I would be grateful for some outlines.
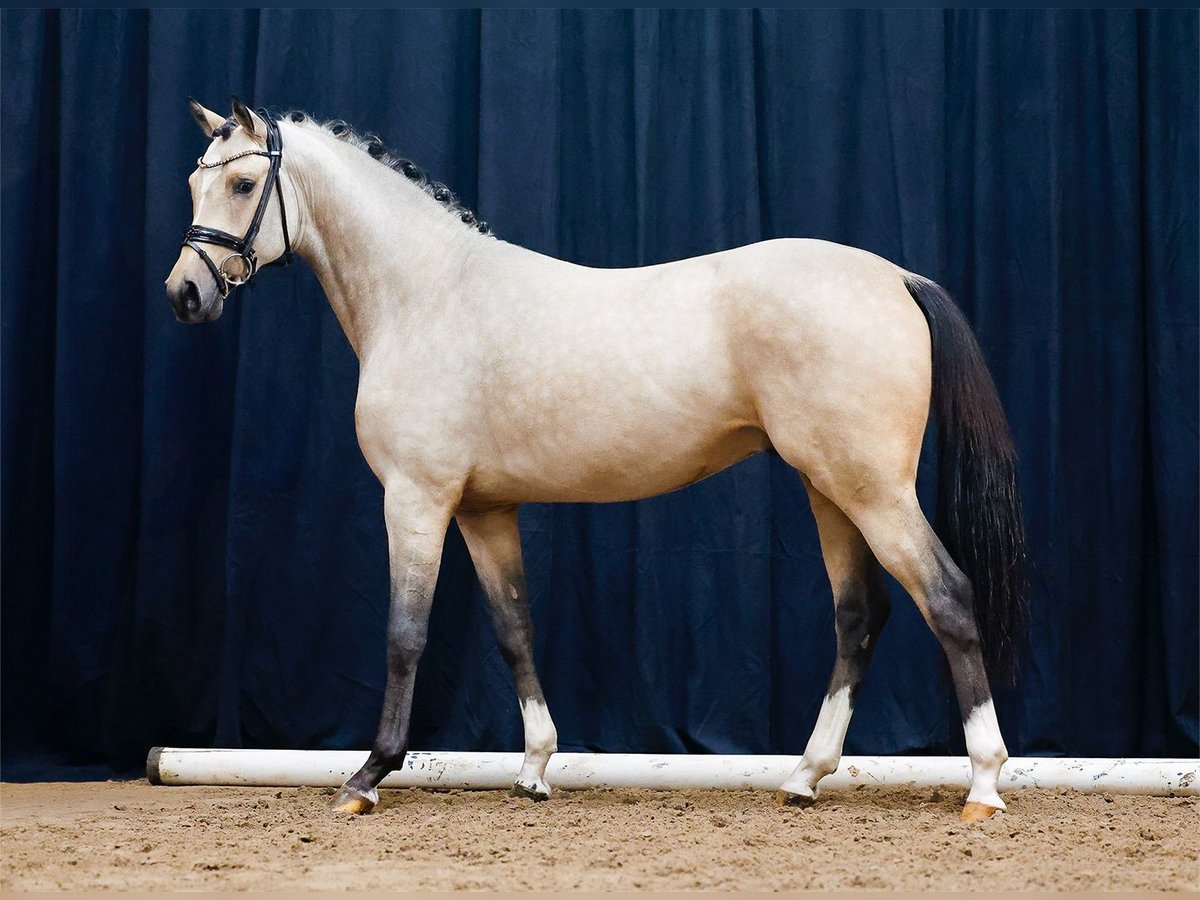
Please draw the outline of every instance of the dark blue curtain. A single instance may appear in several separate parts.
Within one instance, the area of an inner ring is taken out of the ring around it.
[[[150,744],[342,748],[369,744],[382,695],[387,575],[380,489],[359,454],[352,424],[357,362],[307,268],[267,272],[211,327],[176,325],[161,289],[191,211],[185,180],[204,144],[184,108],[188,96],[225,111],[229,96],[354,122],[450,183],[505,239],[588,265],[628,266],[699,254],[776,236],[816,236],[867,248],[946,284],[974,323],[1016,432],[1032,548],[1034,635],[1023,682],[998,702],[1010,750],[1025,754],[1144,755],[1197,753],[1198,32],[1196,12],[359,11],[4,11],[2,20],[3,744],[6,778],[45,774],[54,765],[136,766]],[[541,670],[564,750],[800,752],[814,721],[834,655],[832,609],[807,501],[795,473],[763,455],[683,492],[630,505],[525,507],[522,526]],[[415,748],[519,749],[519,717],[461,537],[451,528],[415,704]],[[898,598],[848,738],[850,752],[958,751],[962,740],[938,648],[908,601]],[[931,509],[928,447],[919,487]]]

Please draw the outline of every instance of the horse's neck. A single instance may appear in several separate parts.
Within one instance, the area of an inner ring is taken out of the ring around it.
[[[465,259],[492,242],[463,225],[419,189],[356,148],[305,129],[291,128],[285,136],[285,159],[292,163],[300,223],[294,249],[314,270],[354,350],[361,359],[379,335],[402,325],[405,315],[453,290]]]

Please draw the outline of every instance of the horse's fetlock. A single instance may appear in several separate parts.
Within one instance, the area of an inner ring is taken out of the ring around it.
[[[557,734],[552,732],[547,736],[539,736],[527,742],[526,751],[529,754],[541,757],[547,757],[557,752]]]
[[[833,754],[825,752],[807,754],[803,757],[802,766],[819,779],[836,771],[840,762],[840,754]]]
[[[976,751],[977,756],[972,759],[989,768],[999,769],[1008,761],[1009,757],[1006,748],[1002,742],[999,745],[987,748],[981,751]]]
[[[548,757],[557,751],[557,734],[552,725],[549,730],[540,734],[531,735],[527,741],[526,752],[536,755]]]
[[[378,766],[386,772],[394,771],[402,764],[406,749],[403,744],[388,741],[377,746],[374,752]]]

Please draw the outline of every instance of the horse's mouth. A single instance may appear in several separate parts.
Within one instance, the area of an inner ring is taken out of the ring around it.
[[[214,321],[221,316],[225,299],[215,292],[210,298],[204,298],[195,290],[189,290],[170,297],[172,308],[178,322],[185,324],[201,324]]]
[[[223,301],[219,300],[208,308],[197,312],[186,311],[182,312],[176,311],[176,317],[179,322],[183,324],[203,324],[212,322],[219,318],[223,311]]]

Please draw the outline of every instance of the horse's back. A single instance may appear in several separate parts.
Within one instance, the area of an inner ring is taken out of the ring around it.
[[[483,500],[616,500],[656,494],[694,481],[772,443],[800,461],[819,458],[815,449],[828,431],[896,416],[924,424],[928,394],[928,335],[920,312],[903,286],[902,271],[884,259],[854,248],[813,240],[777,240],[656,266],[615,270],[589,269],[514,250],[511,281],[489,285],[494,296],[479,305],[479,319],[471,325],[469,354],[478,373],[476,396],[479,444],[471,490]]]

